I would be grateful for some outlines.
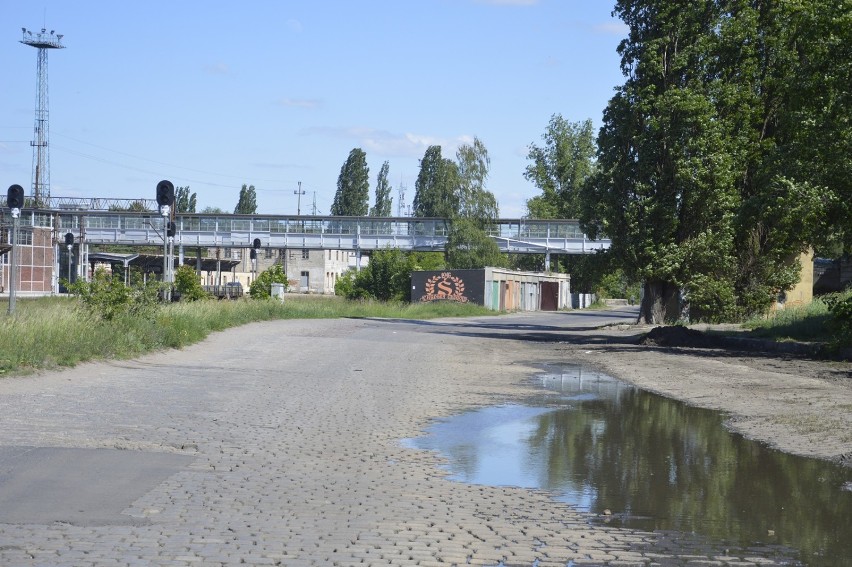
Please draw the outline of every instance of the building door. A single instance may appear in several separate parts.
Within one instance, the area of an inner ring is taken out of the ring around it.
[[[309,289],[309,272],[307,271],[302,271],[300,275],[300,289],[305,290]]]
[[[559,282],[552,282],[542,281],[540,285],[540,307],[542,311],[557,311],[558,302]]]

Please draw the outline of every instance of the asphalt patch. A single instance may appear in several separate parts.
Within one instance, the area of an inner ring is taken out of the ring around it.
[[[135,519],[120,513],[136,500],[191,463],[195,457],[179,454],[107,449],[62,448],[46,447],[0,447],[0,523],[17,524],[46,524],[60,522],[83,526],[139,523]]]

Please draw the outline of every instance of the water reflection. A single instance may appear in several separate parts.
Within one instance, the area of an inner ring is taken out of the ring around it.
[[[719,413],[691,407],[635,388],[602,374],[572,365],[538,377],[543,387],[560,392],[560,408],[511,405],[483,409],[440,421],[429,428],[427,436],[410,441],[418,448],[436,450],[448,457],[452,478],[471,483],[548,489],[579,508],[597,514],[611,510],[610,522],[629,527],[703,534],[716,541],[738,546],[773,545],[789,546],[800,551],[802,560],[809,565],[848,565],[852,554],[852,493],[842,487],[852,481],[851,469],[816,460],[786,455],[726,431]]]

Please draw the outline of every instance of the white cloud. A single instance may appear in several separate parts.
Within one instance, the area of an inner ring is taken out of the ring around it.
[[[395,133],[363,127],[339,128],[317,127],[306,130],[305,133],[353,140],[368,153],[376,153],[384,156],[421,158],[429,146],[438,145],[442,146],[442,156],[451,158],[460,145],[473,143],[473,136],[461,135],[454,138],[447,138],[411,133]]]

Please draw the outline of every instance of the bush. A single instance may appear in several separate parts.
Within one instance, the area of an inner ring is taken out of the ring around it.
[[[601,299],[627,299],[632,300],[631,303],[635,303],[641,295],[641,284],[629,280],[622,269],[612,267],[608,270],[598,275],[599,279],[595,288],[593,288],[596,296]]]
[[[352,300],[374,299],[382,301],[397,301],[408,302],[410,298],[411,272],[419,270],[439,270],[445,267],[443,254],[439,252],[411,252],[407,253],[394,249],[385,249],[373,253],[367,266],[359,271],[351,269],[340,276],[335,284],[335,294]]]
[[[828,323],[829,327],[833,333],[833,341],[834,346],[842,348],[852,346],[852,291],[848,291],[844,293],[829,294],[822,297],[822,301],[827,305],[830,317]]]
[[[410,294],[410,275],[412,268],[409,257],[398,249],[387,249],[374,252],[371,256],[369,264],[359,272],[350,270],[343,274],[335,286],[335,290],[348,299],[365,299],[370,298],[382,301],[408,301]]]
[[[192,301],[209,298],[211,295],[206,292],[201,284],[200,279],[193,268],[187,265],[182,265],[176,270],[175,277],[175,290],[180,293],[181,299]]]
[[[358,282],[359,274],[365,273],[356,271],[354,268],[350,268],[339,277],[335,283],[335,295],[353,300],[360,299],[366,299],[369,295],[366,290],[366,285],[363,277]]]
[[[63,284],[69,292],[76,296],[89,311],[104,320],[112,320],[124,315],[150,318],[154,315],[158,305],[158,295],[162,286],[158,281],[142,282],[137,274],[131,286],[126,286],[118,274],[108,274],[104,268],[100,268],[95,271],[92,281],[78,280],[72,284],[63,280]]]
[[[273,283],[282,283],[286,292],[288,287],[288,283],[286,275],[283,270],[283,267],[279,264],[274,264],[259,274],[255,280],[251,284],[249,294],[254,299],[267,299],[271,297],[271,288]]]

